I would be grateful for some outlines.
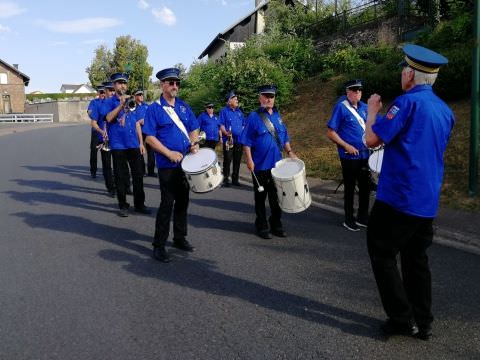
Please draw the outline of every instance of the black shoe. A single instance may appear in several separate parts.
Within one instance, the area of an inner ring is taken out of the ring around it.
[[[172,246],[178,249],[189,252],[193,252],[195,248],[185,239],[179,240],[175,240],[174,238]]]
[[[116,196],[116,192],[113,188],[112,190],[109,190],[108,193],[110,197],[114,198]]]
[[[232,183],[233,186],[241,187],[243,185],[237,181],[233,182]]]
[[[148,173],[148,176],[151,177],[156,177],[156,175],[153,171],[153,173]]]
[[[428,326],[419,326],[418,333],[414,335],[414,337],[422,340],[427,341],[432,337],[432,330],[431,325],[426,325]]]
[[[135,208],[135,212],[148,215],[149,214],[151,214],[151,210],[149,209],[145,206],[141,207],[137,207]]]
[[[358,227],[367,228],[367,222],[365,221],[358,220],[356,221],[355,222],[355,223]]]
[[[133,193],[131,189],[129,188],[126,189],[126,194],[129,195],[133,195]]]
[[[96,178],[96,173],[91,173],[91,178],[94,179]]]
[[[153,252],[153,258],[161,262],[166,263],[171,262],[171,259],[168,253],[164,247],[163,246],[161,247],[154,247]]]
[[[257,235],[262,238],[265,239],[272,239],[272,237],[268,230],[257,230]]]
[[[128,208],[123,208],[119,210],[118,215],[120,217],[126,217],[130,216],[128,214]]]
[[[358,226],[355,222],[345,221],[342,225],[348,230],[354,232],[360,231],[360,230]]]
[[[285,238],[286,236],[287,238],[287,236],[286,232],[282,229],[281,228],[279,229],[273,229],[272,227],[271,232],[274,236]]]
[[[223,183],[223,187],[230,187],[230,183],[228,181],[224,181]]]
[[[412,322],[406,323],[401,323],[388,319],[385,323],[381,325],[381,329],[384,334],[388,336],[397,335],[416,336],[419,331],[418,327]]]

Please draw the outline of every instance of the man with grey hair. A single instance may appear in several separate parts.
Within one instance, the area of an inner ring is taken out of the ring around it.
[[[384,309],[389,319],[381,327],[385,335],[410,335],[427,341],[431,336],[433,317],[431,310],[431,275],[426,251],[433,241],[432,223],[437,211],[444,170],[443,157],[454,123],[454,116],[450,108],[433,92],[432,87],[440,67],[449,61],[442,55],[420,46],[408,44],[403,47],[405,56],[401,78],[401,85],[405,93],[397,98],[383,117],[376,118],[382,106],[380,95],[373,94],[368,101],[368,118],[366,126],[366,143],[370,148],[385,143],[383,163],[377,190],[376,199],[369,218],[367,241],[372,267]],[[397,267],[396,257],[400,253],[402,277]]]

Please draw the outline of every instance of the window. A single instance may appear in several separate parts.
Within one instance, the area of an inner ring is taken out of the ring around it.
[[[7,77],[7,73],[0,73],[0,84],[8,84]]]

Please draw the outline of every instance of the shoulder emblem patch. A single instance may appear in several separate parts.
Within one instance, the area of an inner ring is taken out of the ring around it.
[[[401,109],[398,106],[394,105],[389,109],[389,110],[386,115],[386,117],[388,120],[392,120],[398,112]]]

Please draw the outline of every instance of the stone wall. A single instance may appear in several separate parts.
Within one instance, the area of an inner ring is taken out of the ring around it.
[[[89,101],[81,100],[75,101],[55,101],[39,103],[27,104],[25,106],[25,113],[30,114],[53,114],[53,122],[82,122],[89,123],[90,121],[87,112]]]

